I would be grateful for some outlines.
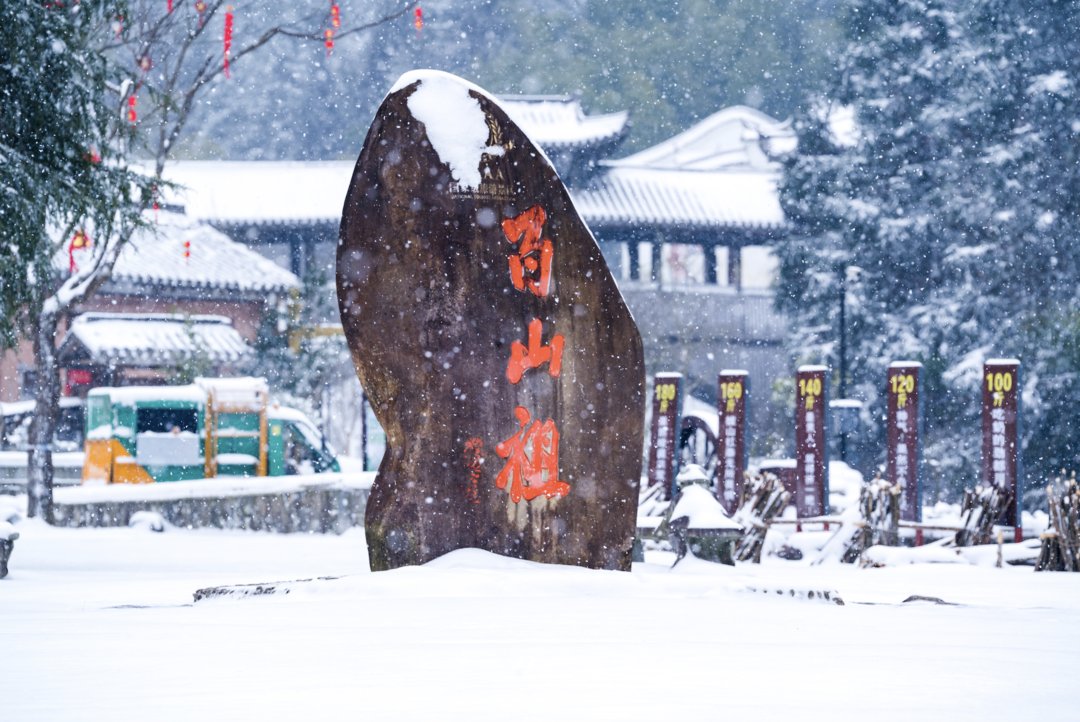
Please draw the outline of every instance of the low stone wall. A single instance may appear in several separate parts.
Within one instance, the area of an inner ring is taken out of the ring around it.
[[[369,490],[365,487],[331,482],[297,484],[294,488],[250,489],[229,489],[223,494],[210,483],[202,482],[208,489],[173,495],[148,493],[140,498],[137,487],[124,489],[122,494],[77,494],[84,489],[65,490],[54,502],[55,525],[71,527],[127,526],[135,513],[142,511],[156,512],[172,525],[184,528],[211,528],[292,533],[298,532],[339,533],[363,525]],[[158,491],[155,487],[172,485],[156,484],[145,487],[146,491]]]

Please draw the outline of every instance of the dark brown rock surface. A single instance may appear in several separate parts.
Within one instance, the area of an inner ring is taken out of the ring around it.
[[[595,242],[550,163],[488,94],[450,75],[425,71],[404,76],[380,107],[357,163],[343,211],[337,271],[341,316],[356,368],[387,438],[386,452],[367,505],[366,528],[372,570],[422,563],[458,548],[474,547],[529,560],[629,570],[634,532],[643,436],[644,365],[641,338]]]

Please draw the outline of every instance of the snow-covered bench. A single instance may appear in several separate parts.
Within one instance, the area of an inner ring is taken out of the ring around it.
[[[7,522],[0,522],[0,579],[6,577],[8,572],[8,568],[7,564],[13,549],[14,542],[20,535],[15,531],[14,526]]]

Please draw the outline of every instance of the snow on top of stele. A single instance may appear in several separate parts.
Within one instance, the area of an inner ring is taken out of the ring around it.
[[[406,99],[407,107],[414,118],[424,124],[426,134],[441,162],[448,166],[452,177],[463,190],[479,188],[481,180],[480,166],[483,154],[502,155],[504,151],[502,146],[488,146],[489,130],[484,112],[477,98],[469,92],[482,96],[493,105],[502,108],[498,100],[481,88],[459,77],[443,71],[422,69],[406,72],[392,85],[391,94],[418,82],[417,89]],[[549,165],[554,166],[537,144],[532,144]]]

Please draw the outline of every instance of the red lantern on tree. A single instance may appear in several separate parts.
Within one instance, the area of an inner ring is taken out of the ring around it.
[[[418,33],[422,30],[424,23],[423,16],[423,12],[422,8],[418,6],[414,12],[414,25]]]
[[[183,242],[183,255],[185,262],[189,262],[191,254],[191,243],[188,239]]]
[[[75,261],[74,254],[75,250],[81,250],[89,248],[91,244],[89,236],[82,229],[78,229],[75,233],[69,243],[68,249],[69,253],[69,272],[74,274],[77,269],[77,265]]]
[[[131,95],[129,95],[127,102],[128,107],[127,116],[128,121],[132,124],[136,123],[138,118],[136,106],[137,104],[137,100],[134,90]]]
[[[223,42],[224,46],[223,55],[224,75],[226,79],[230,78],[230,56],[233,34],[233,20],[234,18],[232,6],[227,6],[224,18],[224,29]]]
[[[334,46],[334,29],[329,28],[324,31],[324,44],[326,48],[328,57],[332,53]]]

